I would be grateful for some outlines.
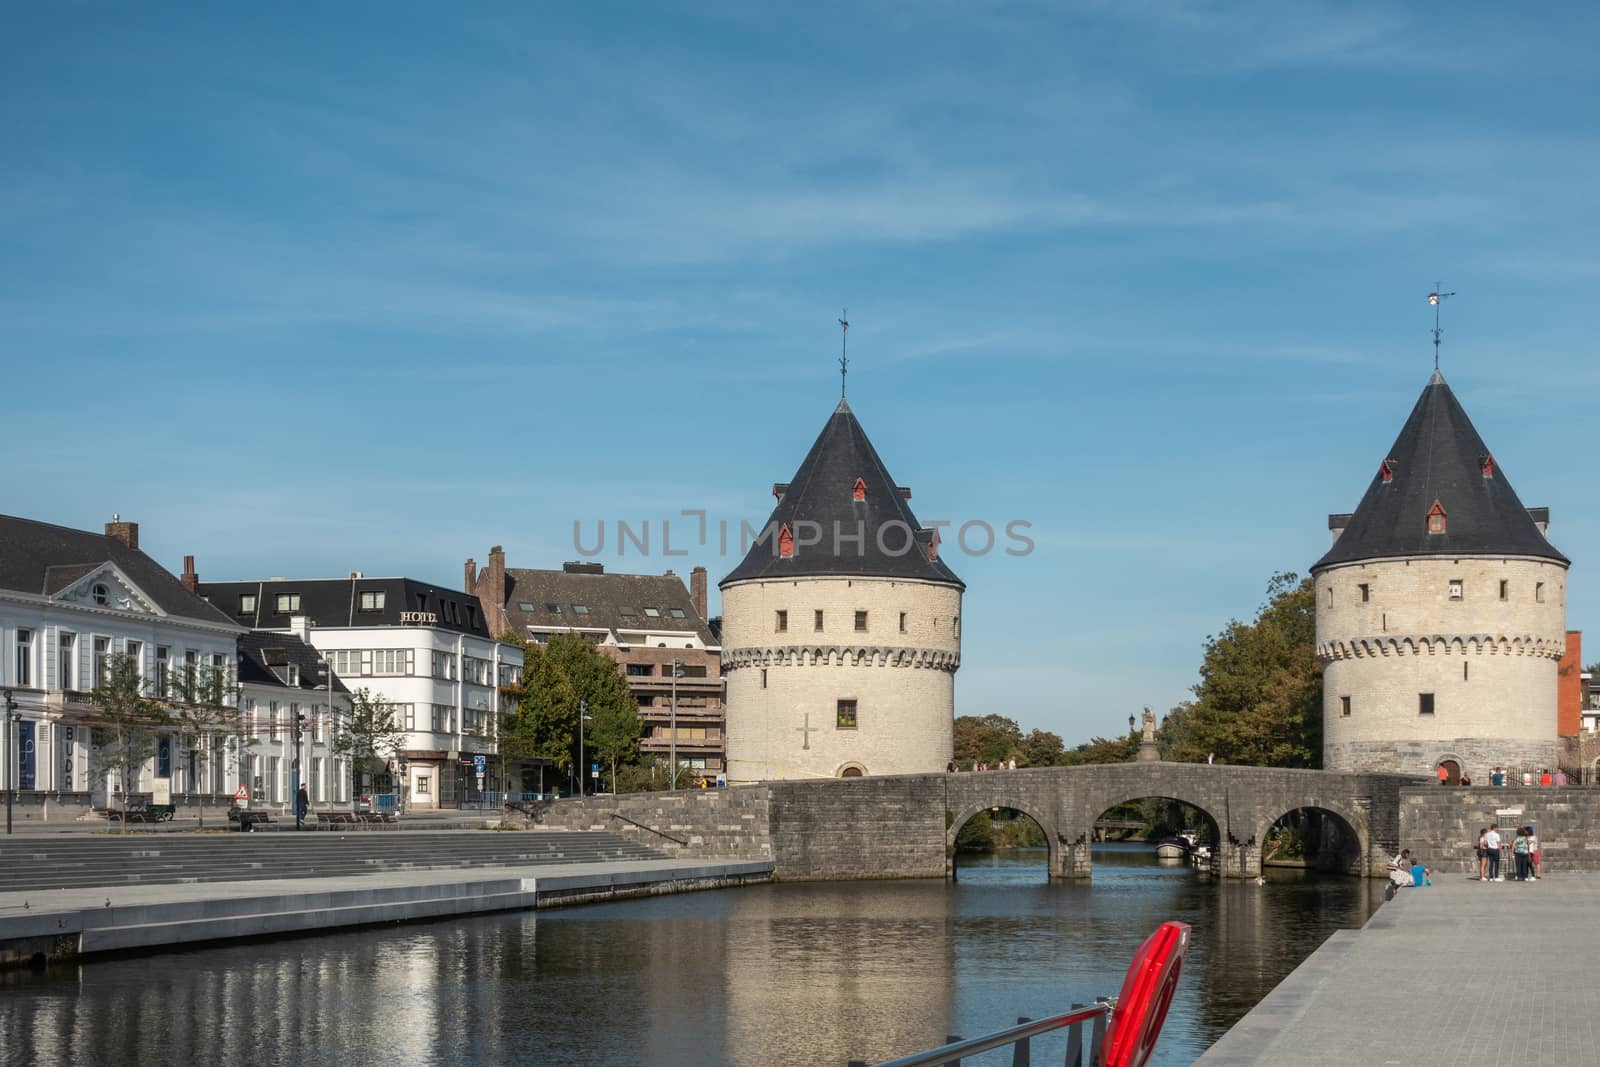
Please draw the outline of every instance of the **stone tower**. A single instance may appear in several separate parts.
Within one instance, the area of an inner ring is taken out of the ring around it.
[[[722,582],[722,666],[725,679],[728,776],[733,780],[942,772],[952,753],[954,675],[959,664],[962,582],[940,558],[937,530],[921,528],[909,505],[910,490],[896,485],[846,402],[841,400],[791,481],[773,486],[776,508],[746,557]]]
[[[1324,766],[1329,769],[1434,774],[1442,765],[1451,776],[1467,773],[1483,783],[1496,764],[1516,771],[1556,766],[1558,665],[1565,644],[1565,580],[1569,561],[1547,540],[1548,509],[1526,509],[1441,375],[1436,370],[1353,514],[1329,516],[1334,545],[1315,565],[1317,654],[1324,665]]]

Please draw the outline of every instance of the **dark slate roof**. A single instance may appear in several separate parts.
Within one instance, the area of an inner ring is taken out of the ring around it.
[[[325,691],[327,686],[319,674],[322,664],[318,652],[292,633],[252,631],[241,636],[239,646],[239,683],[288,688],[287,673],[279,674],[279,670],[292,663],[299,667],[299,683],[296,689],[306,691]],[[333,689],[335,693],[349,693],[347,686],[334,674]]]
[[[719,643],[697,611],[682,579],[674,574],[656,575],[605,573],[593,565],[584,565],[583,571],[507,568],[507,616],[519,635],[527,638],[529,628],[608,630],[614,634],[619,630],[692,633],[710,647]],[[658,617],[644,615],[646,607],[658,611]],[[576,614],[574,605],[586,607],[587,613]],[[550,603],[559,607],[559,614],[547,610]],[[684,613],[681,619],[671,615],[674,608]]]
[[[1497,456],[1490,476],[1483,475],[1483,460],[1492,455],[1441,375],[1435,371],[1391,448],[1376,466],[1371,484],[1338,539],[1312,570],[1358,560],[1416,555],[1461,556],[1534,556],[1565,564],[1569,561],[1549,543],[1514,491]],[[1428,534],[1428,514],[1436,500],[1445,511],[1445,533]],[[1383,463],[1392,466],[1392,481],[1384,482]]]
[[[123,541],[105,534],[78,530],[18,517],[0,515],[0,588],[38,595],[53,595],[105,563],[112,562],[166,614],[210,624],[230,625],[233,621],[184,588],[179,579],[140,550],[128,547]]]
[[[316,627],[370,627],[420,625],[400,620],[402,612],[421,612],[436,615],[433,627],[487,638],[491,636],[477,596],[410,579],[357,577],[336,579],[272,579],[261,581],[200,582],[199,593],[232,619],[252,629],[289,629],[291,614],[307,615]],[[299,593],[300,611],[282,614],[276,611],[278,593]],[[383,592],[383,608],[364,612],[360,606],[362,592]],[[256,596],[254,611],[243,613],[241,598],[248,593]]]
[[[773,531],[771,537],[756,542],[742,562],[719,584],[756,579],[780,580],[804,576],[858,576],[924,580],[965,587],[942,559],[929,559],[927,545],[933,531],[922,529],[909,505],[908,496],[893,480],[847,403],[842,399],[776,505],[765,529]],[[778,554],[777,530],[787,524],[797,540],[793,556],[784,559]],[[865,500],[853,501],[853,489],[858,477],[865,486]],[[916,531],[916,542],[902,552],[907,530]],[[820,530],[820,544],[799,543]],[[885,525],[899,521],[905,526],[885,529]],[[865,533],[859,542],[852,539],[859,530]],[[835,542],[834,531],[844,535]]]

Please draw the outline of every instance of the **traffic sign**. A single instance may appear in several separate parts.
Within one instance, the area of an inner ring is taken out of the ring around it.
[[[233,794],[236,801],[247,801],[249,798],[249,792],[247,786],[241,783]]]
[[[591,775],[598,774],[600,767],[599,763],[591,763]]]
[[[486,765],[486,756],[482,754],[474,755],[474,762],[476,769],[476,773],[480,776],[484,774],[484,770]]]

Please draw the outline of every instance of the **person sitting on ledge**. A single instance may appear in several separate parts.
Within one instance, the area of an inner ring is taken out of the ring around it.
[[[1408,848],[1388,862],[1387,866],[1389,879],[1396,888],[1412,886],[1413,880],[1411,869],[1412,865]]]

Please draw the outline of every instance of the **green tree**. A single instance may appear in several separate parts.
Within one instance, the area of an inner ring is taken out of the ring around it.
[[[126,811],[129,786],[139,768],[156,754],[158,734],[170,721],[161,701],[147,695],[136,658],[120,654],[109,657],[106,670],[88,699],[95,710],[92,725],[95,741],[90,765],[96,776],[103,779],[109,772],[113,777],[113,791],[120,799],[119,809]],[[120,826],[125,832],[125,818]]]
[[[590,640],[576,634],[554,636],[547,642],[526,644],[521,697],[503,721],[502,739],[517,758],[550,758],[558,768],[583,771],[578,762],[580,703],[591,717],[585,726],[582,740],[585,758],[597,754],[615,765],[632,759],[638,750],[640,726],[635,701],[616,662],[600,652]]]
[[[239,704],[239,687],[230,683],[227,668],[208,665],[185,664],[173,677],[165,703],[168,719],[175,728],[180,747],[195,754],[200,764],[210,770],[212,760],[220,757],[226,748],[242,746],[242,720]],[[203,829],[204,803],[197,809],[199,827]]]
[[[1213,752],[1218,761],[1237,764],[1288,767],[1315,767],[1321,765],[1322,675],[1315,654],[1315,609],[1313,581],[1288,572],[1273,575],[1267,586],[1267,599],[1252,623],[1232,620],[1222,632],[1207,639],[1194,699],[1172,710],[1161,731],[1166,759],[1200,762]]]
[[[1061,737],[1055,733],[1038,729],[1034,729],[1022,738],[1020,758],[1025,766],[1034,767],[1043,767],[1060,765],[1065,757],[1064,743]]]
[[[1022,733],[1015,720],[996,714],[980,716],[959,716],[954,721],[954,757],[960,764],[967,765],[977,761],[983,761],[991,764],[1021,753]]]
[[[398,751],[407,734],[397,708],[364,687],[351,695],[351,714],[347,723],[334,736],[331,749],[337,755],[350,760],[352,781],[352,798],[360,794],[360,771],[365,770],[375,773]]]
[[[1065,752],[1060,759],[1060,765],[1073,766],[1130,762],[1134,759],[1138,746],[1138,736],[1131,733],[1124,737],[1109,739],[1098,736]]]

